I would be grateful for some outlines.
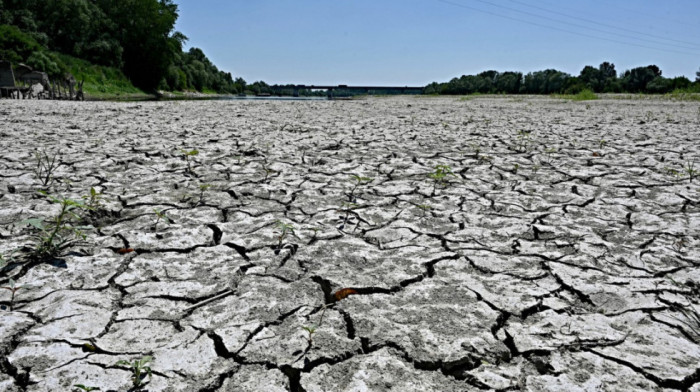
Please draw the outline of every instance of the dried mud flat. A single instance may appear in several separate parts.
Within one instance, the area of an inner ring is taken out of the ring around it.
[[[246,102],[238,101],[116,103],[0,102],[0,254],[24,246],[0,276],[0,286],[8,286],[10,277],[24,290],[0,290],[0,391],[65,391],[78,384],[122,391],[131,388],[130,370],[116,361],[153,355],[148,391],[599,391],[700,390],[700,308],[700,181],[681,174],[690,162],[700,166],[700,105],[694,102],[600,100],[586,103],[532,97],[472,99],[400,97],[349,101]],[[21,220],[55,216],[58,206],[35,192],[43,187],[33,174],[37,147],[60,160],[49,194],[79,199],[93,187],[104,195],[99,210],[90,213],[86,239],[49,262],[28,260],[32,231]],[[440,164],[452,169],[440,183],[430,176]],[[156,208],[171,220],[157,222]],[[184,160],[183,149],[198,153]],[[279,222],[294,226],[284,234]]]

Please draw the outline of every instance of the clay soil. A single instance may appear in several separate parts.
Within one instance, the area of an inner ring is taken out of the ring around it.
[[[700,103],[662,100],[603,100],[576,102],[543,97],[455,98],[392,97],[349,101],[220,101],[113,103],[107,102],[1,101],[0,108],[0,253],[8,263],[0,274],[0,391],[69,391],[76,384],[123,392],[133,386],[131,369],[116,362],[151,356],[152,377],[143,379],[147,391],[639,391],[700,390],[700,177]],[[91,187],[100,195],[90,210],[76,209],[72,222],[86,235],[48,259],[33,257],[38,232],[24,220],[40,218],[48,225],[61,206],[36,191],[85,203]],[[36,178],[37,149],[58,163],[46,185]]]

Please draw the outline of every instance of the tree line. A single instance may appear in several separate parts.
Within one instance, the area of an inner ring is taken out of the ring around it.
[[[697,72],[695,82],[683,76],[671,78],[663,78],[661,69],[655,65],[637,67],[618,74],[613,63],[603,62],[597,68],[593,66],[585,66],[577,77],[564,72],[552,69],[527,73],[515,72],[500,72],[492,70],[482,72],[476,75],[464,75],[444,83],[434,82],[425,87],[425,94],[472,94],[476,93],[503,94],[576,94],[586,89],[598,93],[667,93],[677,90],[700,92],[700,71]]]
[[[55,77],[66,73],[67,67],[60,54],[72,56],[95,64],[120,69],[134,85],[147,91],[153,91],[157,89],[211,91],[222,93],[233,93],[242,92],[246,84],[240,77],[234,80],[231,74],[217,69],[197,47],[185,52],[181,49],[188,38],[174,29],[178,14],[178,6],[169,0],[0,0],[0,58],[16,63],[22,62],[36,69],[44,71]]]

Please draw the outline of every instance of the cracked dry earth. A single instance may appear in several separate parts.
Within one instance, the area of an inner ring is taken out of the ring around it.
[[[692,180],[682,168],[700,160],[700,104],[694,102],[601,100],[584,103],[533,97],[472,99],[396,97],[349,101],[223,101],[112,103],[97,102],[3,101],[0,110],[2,155],[0,159],[0,254],[20,248],[0,275],[0,285],[8,287],[10,277],[21,287],[12,302],[10,290],[0,290],[0,389],[4,391],[67,391],[76,383],[121,392],[131,388],[130,370],[116,361],[153,355],[148,391],[641,391],[700,390],[700,323],[698,299],[700,280],[700,180]],[[43,187],[33,174],[36,148],[60,160],[49,193],[78,200],[93,187],[102,194],[101,206],[85,217],[87,239],[50,261],[31,260],[32,232],[21,220],[55,216],[59,207],[36,192]],[[452,170],[441,182],[435,175],[438,164]],[[186,159],[181,150],[199,150]],[[154,208],[169,218],[157,220]]]

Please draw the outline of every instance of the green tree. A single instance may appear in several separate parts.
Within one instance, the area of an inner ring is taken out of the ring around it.
[[[495,92],[500,93],[512,94],[516,94],[519,92],[523,75],[519,72],[512,72],[508,71],[500,74],[495,83]]]
[[[183,44],[187,39],[182,33],[172,31],[178,16],[177,5],[170,0],[95,0],[105,14],[118,28],[114,33],[115,37],[121,44],[123,51],[122,55],[124,72],[138,86],[148,90],[155,89],[164,77],[175,55],[181,53]]]
[[[43,50],[43,47],[36,42],[32,37],[24,33],[18,27],[7,25],[0,25],[0,58],[15,63],[22,62],[34,53]]]
[[[653,80],[661,74],[660,70],[655,66],[649,66],[645,67],[640,67],[634,68],[625,72],[622,78],[622,86],[625,91],[636,93],[646,91],[647,84]]]
[[[596,92],[600,92],[603,90],[604,82],[604,78],[602,73],[600,69],[590,66],[585,66],[580,73],[578,79],[588,88]]]

